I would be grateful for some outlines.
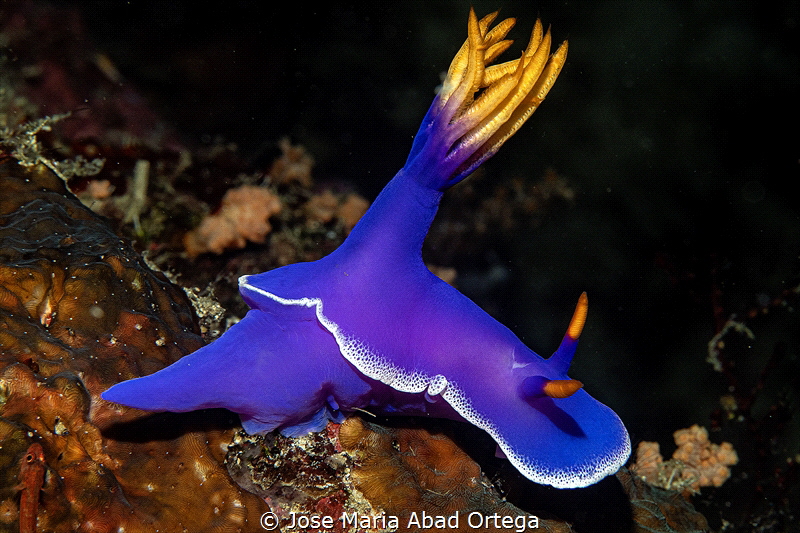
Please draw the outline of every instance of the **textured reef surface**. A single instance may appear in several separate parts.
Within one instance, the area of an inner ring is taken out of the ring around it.
[[[147,267],[139,255],[101,220],[67,191],[61,179],[42,166],[27,171],[10,161],[0,167],[0,268],[0,432],[4,470],[0,520],[9,528],[26,509],[16,497],[15,471],[32,443],[41,444],[46,467],[41,473],[42,491],[27,506],[38,505],[38,531],[141,531],[186,529],[192,531],[236,531],[257,520],[267,505],[232,482],[222,463],[232,432],[230,416],[219,413],[193,418],[132,421],[143,413],[123,412],[99,399],[99,393],[121,377],[149,374],[203,345],[190,303],[183,291]],[[123,419],[131,423],[119,432],[112,427]]]

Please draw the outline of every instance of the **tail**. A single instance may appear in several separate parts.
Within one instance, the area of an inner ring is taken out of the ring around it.
[[[255,395],[260,386],[267,385],[265,378],[254,370],[260,358],[270,356],[264,353],[272,340],[279,346],[282,331],[266,320],[266,313],[251,310],[241,321],[234,325],[220,338],[155,373],[116,384],[100,395],[104,400],[148,411],[186,412],[200,409],[224,407],[239,413],[248,413],[247,394]],[[250,346],[245,339],[263,339],[263,347],[261,341]]]
[[[566,41],[550,56],[551,39],[549,30],[544,34],[541,21],[537,20],[530,40],[521,58],[496,65],[489,66],[513,41],[503,39],[516,22],[513,18],[505,19],[489,31],[497,12],[488,15],[478,21],[472,8],[469,17],[468,38],[452,62],[441,91],[434,101],[420,127],[404,170],[430,188],[442,191],[463,179],[497,151],[503,143],[517,131],[541,103],[554,83],[566,59],[567,49]]]
[[[101,394],[104,400],[148,411],[161,411],[184,412],[213,407],[228,407],[221,400],[222,396],[217,389],[208,383],[209,378],[217,377],[217,372],[209,372],[209,364],[214,361],[206,356],[212,345],[208,345],[153,374],[118,383]]]

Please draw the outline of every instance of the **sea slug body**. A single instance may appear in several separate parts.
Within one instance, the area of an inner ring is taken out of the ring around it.
[[[454,59],[444,83],[422,123],[404,168],[390,181],[341,246],[331,254],[315,262],[295,264],[239,279],[240,292],[252,310],[219,339],[155,374],[117,384],[103,394],[104,399],[144,410],[179,412],[221,406],[239,414],[244,428],[251,433],[279,430],[290,436],[322,429],[328,420],[340,421],[355,408],[390,414],[427,415],[465,420],[488,432],[515,467],[532,481],[563,488],[587,486],[616,471],[630,455],[630,439],[617,414],[584,391],[580,382],[566,375],[586,318],[588,302],[583,294],[560,348],[545,360],[456,289],[434,276],[422,262],[421,248],[444,191],[468,175],[514,134],[548,94],[567,56],[566,42],[550,55],[551,37],[538,20],[522,57],[497,65],[489,65],[512,43],[504,38],[515,22],[508,18],[489,29],[497,13],[479,19],[470,11],[467,39]]]

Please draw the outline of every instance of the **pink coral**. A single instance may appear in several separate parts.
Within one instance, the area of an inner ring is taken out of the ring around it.
[[[655,485],[659,485],[655,481],[664,462],[660,450],[660,445],[656,442],[641,441],[637,446],[636,461],[633,470],[642,478]]]
[[[673,458],[682,462],[687,466],[683,473],[684,479],[691,478],[696,480],[692,485],[695,490],[703,486],[721,486],[730,476],[729,466],[738,464],[738,457],[731,443],[724,442],[720,445],[709,442],[707,429],[696,424],[687,429],[679,430],[674,433],[674,438],[678,448],[673,455]]]
[[[280,213],[282,207],[279,198],[267,188],[249,185],[227,191],[222,201],[221,207],[218,213],[206,217],[197,228],[187,233],[183,241],[188,255],[194,257],[202,253],[211,252],[218,254],[229,248],[243,248],[247,242],[262,242],[272,229],[268,219],[272,216]]]
[[[640,442],[637,449],[636,461],[632,469],[638,475],[652,485],[673,490],[686,490],[690,492],[698,492],[701,487],[710,486],[720,487],[730,476],[729,467],[738,463],[738,457],[731,443],[725,442],[719,445],[711,443],[708,438],[708,430],[698,425],[694,425],[689,428],[678,430],[674,433],[675,442],[678,447],[669,461],[663,461],[657,442]]]
[[[339,198],[329,190],[326,190],[320,194],[316,194],[310,198],[303,207],[308,222],[313,223],[326,224],[333,220],[336,216],[339,205]]]

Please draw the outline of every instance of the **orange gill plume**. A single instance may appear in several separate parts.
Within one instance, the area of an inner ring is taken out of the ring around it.
[[[489,31],[489,27],[497,15],[496,11],[478,21],[472,8],[469,16],[468,37],[451,64],[438,99],[439,113],[437,121],[446,121],[446,143],[453,147],[447,158],[463,160],[465,153],[470,154],[459,168],[458,175],[465,176],[497,151],[502,144],[517,131],[542,102],[555,81],[566,59],[568,46],[566,41],[550,56],[551,38],[549,30],[545,33],[540,20],[536,22],[528,45],[520,58],[496,65],[489,65],[514,42],[504,38],[517,21],[512,18],[505,19]]]

